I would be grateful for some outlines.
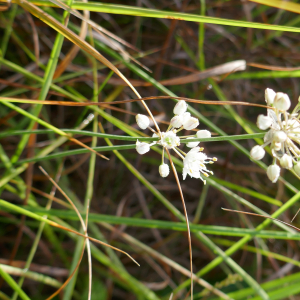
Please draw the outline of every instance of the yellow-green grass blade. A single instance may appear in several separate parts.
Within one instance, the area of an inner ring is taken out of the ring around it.
[[[289,1],[271,0],[248,0],[257,3],[262,4],[280,9],[287,10],[296,13],[300,13],[300,4]]]
[[[30,300],[30,299],[26,294],[18,285],[14,280],[5,270],[0,267],[0,275],[14,291],[19,295],[21,299],[26,300]]]
[[[285,290],[285,295],[282,294],[283,291],[281,287],[283,287],[283,289],[287,288],[288,290],[291,289],[290,294],[291,295],[295,293],[295,291],[299,291],[300,285],[300,272],[297,272],[297,273],[290,275],[264,283],[261,284],[262,287],[269,292],[270,290],[270,296],[272,300],[279,299],[277,300],[285,299],[289,296],[289,292]],[[244,288],[246,289],[241,289],[235,292],[232,292],[228,294],[228,295],[236,300],[240,300],[249,298],[254,299],[254,298],[250,297],[253,295],[254,291],[250,288]],[[212,300],[216,300],[221,298],[212,298]],[[199,298],[195,294],[195,299]],[[296,290],[295,287],[299,287]],[[276,293],[278,293],[277,295],[276,297]]]
[[[199,22],[214,24],[231,26],[260,29],[269,30],[286,31],[291,32],[300,32],[300,28],[294,27],[267,24],[235,20],[226,19],[213,17],[203,16],[192,14],[168,11],[168,12],[160,10],[154,9],[145,8],[123,5],[102,3],[100,2],[90,2],[86,3],[75,1],[71,8],[79,10],[86,10],[105,13],[126,15],[144,17],[157,18],[174,19],[186,21],[196,22],[201,23]],[[31,4],[43,6],[49,6],[58,7],[49,1],[43,1],[31,0],[30,3]],[[12,0],[13,4],[14,3],[22,4],[20,0]]]

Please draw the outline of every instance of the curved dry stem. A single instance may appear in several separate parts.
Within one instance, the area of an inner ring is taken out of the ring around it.
[[[43,173],[52,183],[65,197],[71,205],[77,214],[80,220],[83,229],[85,233],[85,236],[87,236],[87,228],[86,224],[83,220],[77,208],[72,201],[64,192],[59,186],[56,182],[56,181],[52,179],[44,169],[40,166],[39,168]],[[78,262],[75,268],[71,274],[62,286],[54,293],[49,297],[46,299],[49,300],[53,298],[58,294],[59,294],[62,289],[67,285],[74,275],[79,267],[80,264],[84,253],[85,244],[87,243],[89,246],[89,242],[90,241],[85,238],[84,243],[80,257]],[[90,247],[88,247],[88,257],[90,257]],[[88,212],[87,210],[86,218],[88,219]],[[91,263],[89,258],[89,269],[90,267],[90,263]]]
[[[90,242],[89,240],[85,238],[84,243],[80,257],[80,258],[75,268],[72,273],[62,286],[53,294],[48,298],[49,300],[56,296],[68,283],[72,278],[79,267],[80,264],[84,253],[85,244],[87,244],[88,259],[89,269],[89,284],[90,286],[91,275],[92,277],[91,267],[92,269],[91,254]],[[86,222],[84,222],[77,208],[73,202],[54,180],[50,177],[48,173],[40,166],[40,169],[44,174],[52,183],[63,195],[68,201],[71,205],[75,211],[81,223],[81,225],[86,237],[88,236],[87,233],[87,227],[88,215],[89,209],[88,211],[89,204],[87,207],[86,218]],[[89,288],[89,298],[87,299],[91,299],[91,293],[90,295],[91,290]]]
[[[86,240],[85,238],[84,242],[84,246],[82,248],[81,254],[77,264],[73,271],[68,278],[60,288],[54,293],[49,297],[45,300],[50,300],[52,299],[62,291],[63,289],[69,282],[71,280],[78,269],[82,260],[84,252]]]
[[[173,163],[172,158],[168,149],[166,147],[165,149],[168,155],[173,172],[177,183],[181,198],[184,211],[184,216],[185,214],[187,228],[188,238],[189,247],[190,265],[190,269],[191,287],[190,285],[191,293],[191,300],[193,300],[193,275],[192,256],[192,247],[190,230],[189,221],[183,194],[178,176],[176,169]]]

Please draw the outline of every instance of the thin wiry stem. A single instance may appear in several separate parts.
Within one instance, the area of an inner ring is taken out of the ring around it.
[[[77,214],[79,218],[84,231],[86,236],[86,226],[78,210],[72,201],[62,190],[58,185],[48,174],[41,166],[39,168],[43,173],[53,184],[65,197],[69,202],[70,203]],[[84,242],[84,246],[81,253],[79,260],[75,268],[69,277],[61,287],[54,293],[49,297],[46,299],[49,300],[53,298],[58,294],[59,294],[62,289],[67,285],[72,278],[75,273],[79,267],[80,264],[83,256],[84,252],[85,245],[88,240],[85,238]],[[87,216],[88,218],[88,213]]]
[[[68,201],[71,205],[77,214],[79,218],[85,234],[81,234],[77,232],[62,226],[61,226],[54,222],[51,222],[50,225],[61,228],[65,230],[76,234],[85,238],[84,244],[80,258],[75,268],[72,273],[62,286],[53,294],[49,297],[46,299],[49,300],[56,296],[66,285],[71,280],[78,268],[82,259],[84,252],[85,244],[87,240],[90,240],[109,247],[120,252],[125,254],[126,255],[130,258],[139,266],[139,264],[127,253],[121,250],[110,245],[90,237],[87,234],[87,229],[86,224],[83,220],[77,208],[72,201],[60,187],[48,174],[41,166],[40,169],[44,174],[56,187],[63,195]],[[88,247],[88,252],[89,250],[88,256],[90,257],[91,255],[90,251],[90,247]],[[91,266],[90,264],[89,267],[89,272],[91,272]],[[89,265],[91,261],[89,257]]]
[[[273,109],[275,108],[265,105],[257,104],[253,103],[237,101],[227,101],[205,100],[201,100],[182,97],[158,96],[150,96],[152,97],[147,97],[135,99],[130,99],[110,102],[110,105],[113,105],[134,102],[140,101],[145,104],[147,104],[143,101],[158,99],[170,99],[183,100],[187,102],[195,103],[200,104],[223,105],[239,105],[257,107],[268,109]],[[29,103],[38,104],[40,103],[46,105],[53,105],[76,106],[103,106],[101,105],[108,106],[107,102],[99,102],[95,103],[91,102],[84,102],[62,101],[56,101],[42,100],[44,101],[29,99],[24,99],[4,97],[0,97],[0,101],[7,102]]]
[[[168,149],[166,147],[166,151],[168,155],[173,172],[177,183],[181,198],[183,207],[184,213],[186,220],[187,229],[188,237],[189,248],[190,264],[190,269],[191,287],[190,285],[191,293],[191,300],[193,300],[193,275],[192,256],[192,249],[191,238],[189,222],[186,207],[182,190],[178,176],[176,169],[173,163],[172,158]]]
[[[94,238],[87,236],[76,231],[60,225],[58,223],[51,221],[50,220],[49,225],[50,225],[70,232],[82,237],[84,237],[94,242],[108,247],[112,249],[122,253],[129,257],[129,258],[139,266],[140,266],[137,262],[137,261],[132,258],[128,253],[122,250],[103,242]],[[76,212],[78,212],[78,217],[82,220],[83,224],[84,224],[83,220],[77,208],[71,200],[66,194],[60,187],[46,172],[41,166],[40,168],[42,171],[47,177],[57,188],[66,198],[70,203]]]

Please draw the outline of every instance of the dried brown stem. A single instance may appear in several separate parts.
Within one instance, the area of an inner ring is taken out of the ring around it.
[[[182,190],[178,176],[176,169],[173,163],[172,158],[168,149],[166,147],[165,149],[168,155],[170,162],[176,181],[180,194],[182,202],[184,213],[186,221],[188,237],[189,248],[190,264],[190,273],[191,283],[190,287],[191,295],[191,300],[193,300],[193,275],[192,256],[192,247],[190,230],[189,221],[183,194]]]

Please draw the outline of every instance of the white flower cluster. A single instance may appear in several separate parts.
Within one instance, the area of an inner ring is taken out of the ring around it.
[[[270,146],[274,160],[272,165],[267,168],[267,177],[274,183],[278,180],[280,173],[280,168],[276,162],[279,161],[281,168],[290,169],[294,168],[295,173],[300,176],[300,161],[298,161],[300,156],[300,150],[298,146],[300,143],[300,124],[298,110],[298,105],[291,114],[286,111],[291,107],[291,102],[288,95],[280,92],[276,93],[271,89],[267,88],[265,92],[265,99],[268,106],[272,106],[273,109],[267,109],[267,116],[263,115],[259,115],[257,121],[257,125],[261,130],[265,130],[269,129],[264,136],[264,144],[260,146],[258,144],[252,148],[250,152],[251,158],[255,160],[261,160],[265,154],[264,148],[268,145]]]
[[[173,149],[183,160],[184,167],[183,168],[183,179],[185,179],[187,174],[195,178],[200,178],[205,184],[206,182],[201,176],[209,177],[208,173],[213,174],[213,172],[208,170],[204,164],[211,164],[218,159],[214,158],[210,158],[205,154],[201,152],[203,148],[198,147],[200,142],[188,142],[186,147],[193,148],[187,153],[178,148],[180,144],[180,137],[176,136],[179,131],[184,129],[189,130],[195,129],[199,124],[199,120],[191,116],[191,115],[187,110],[188,105],[184,100],[180,100],[175,106],[174,111],[175,116],[171,119],[169,128],[166,132],[154,133],[152,137],[158,137],[161,139],[150,144],[143,142],[136,141],[136,147],[137,152],[142,155],[150,151],[150,147],[156,144],[160,145],[164,148],[169,149]],[[150,123],[150,119],[144,115],[138,114],[136,117],[136,122],[141,129],[145,129],[149,127]],[[159,167],[159,175],[166,178],[170,172],[168,164],[164,163],[164,151],[162,157],[162,163]],[[207,138],[211,137],[211,133],[207,130],[198,130],[195,136],[190,136],[186,139],[201,138]]]

